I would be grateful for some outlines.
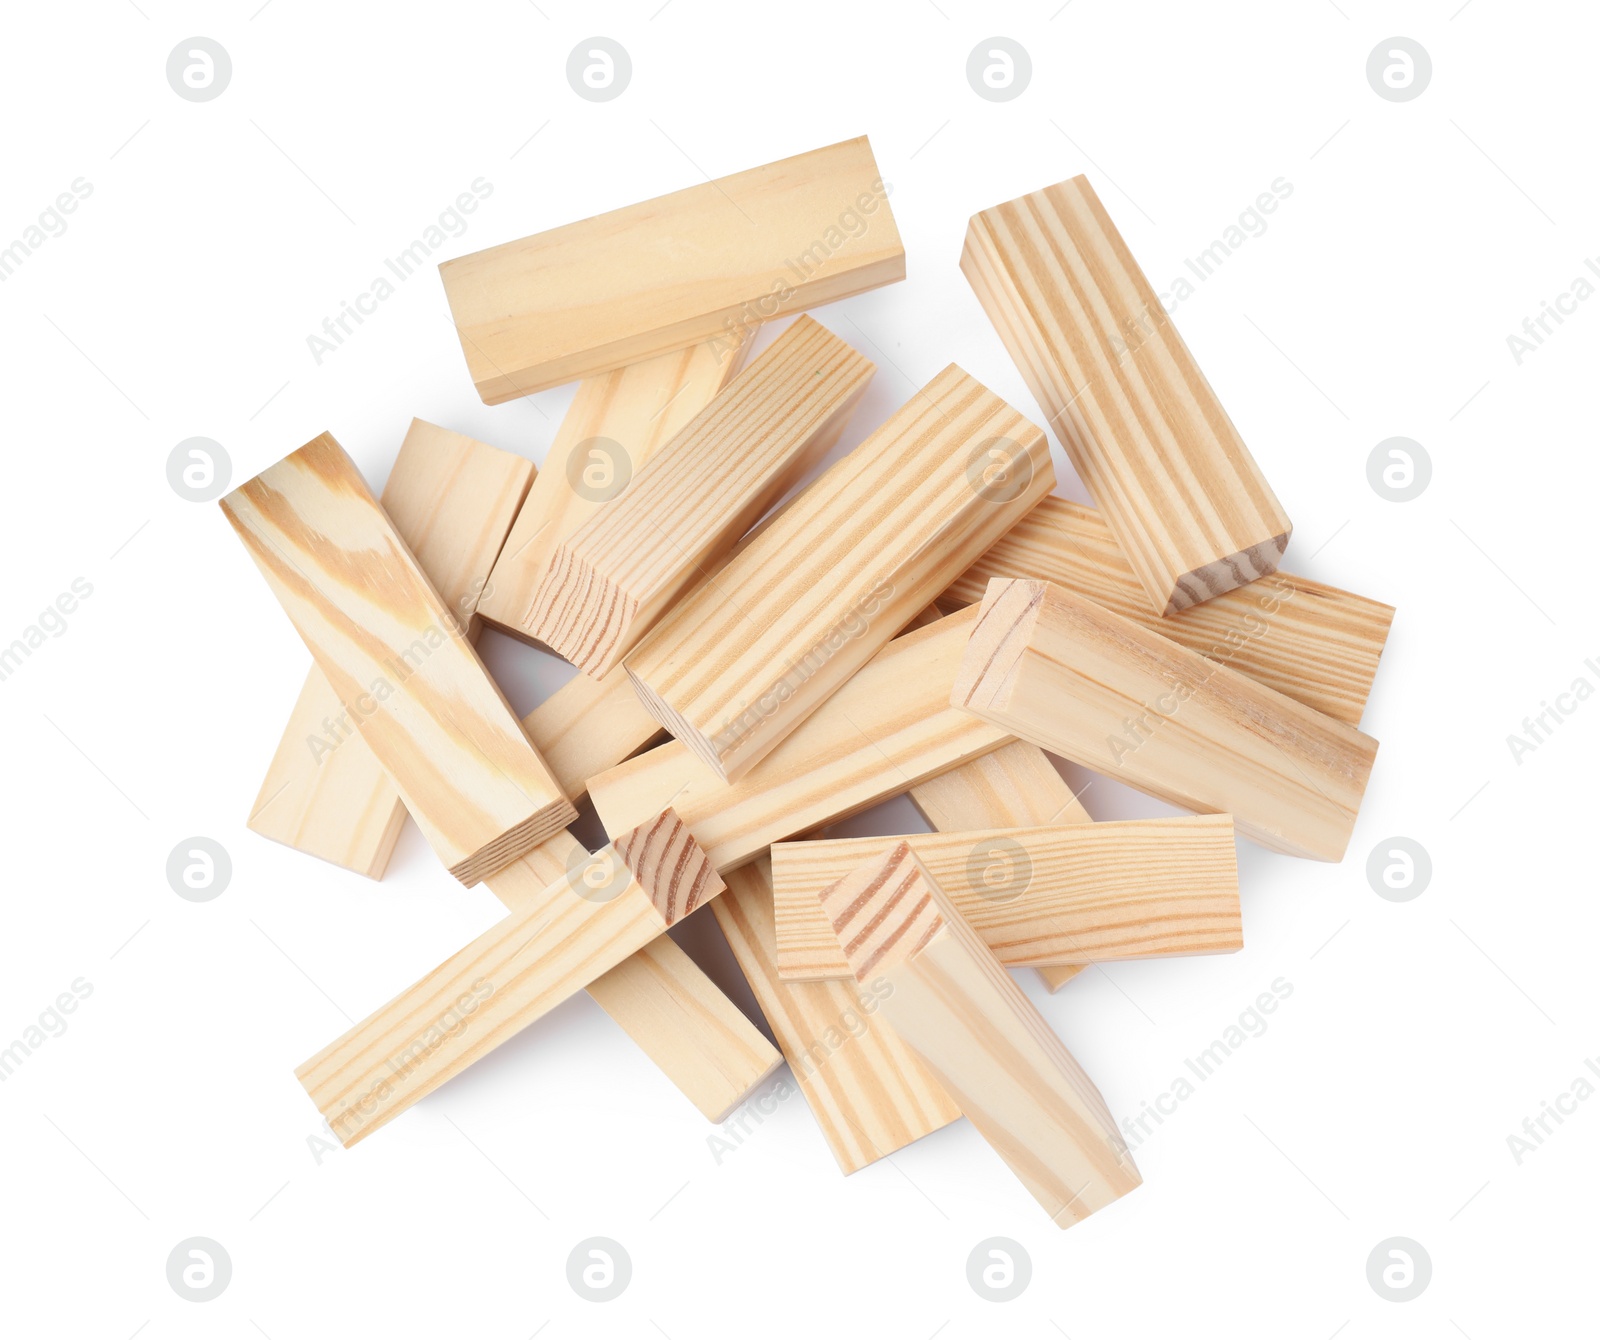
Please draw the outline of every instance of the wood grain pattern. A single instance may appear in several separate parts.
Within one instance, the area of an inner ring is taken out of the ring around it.
[[[602,678],[632,649],[672,603],[724,557],[756,521],[833,447],[871,378],[875,365],[810,317],[802,315],[708,406],[634,474],[626,489],[559,544],[533,600],[530,628],[534,636],[594,678]]]
[[[1054,485],[1045,434],[952,364],[852,452],[819,477],[726,564],[716,582],[699,587],[672,610],[623,663],[648,711],[720,776],[732,782],[748,772]]]
[[[978,611],[975,606],[894,640],[769,755],[735,783],[725,784],[679,741],[671,741],[590,779],[589,794],[608,833],[626,830],[669,803],[677,810],[721,873],[759,856],[770,844],[839,820],[1008,742],[1015,737],[949,705],[949,691]]]
[[[474,385],[489,405],[633,363],[718,336],[735,342],[759,323],[905,278],[904,253],[883,182],[865,136],[734,174],[443,263],[439,269]]]
[[[1232,819],[1219,815],[907,835],[901,838],[999,960],[1008,967],[1235,952],[1243,941]],[[882,837],[775,843],[771,850],[780,975],[787,981],[846,977],[852,970],[818,902],[819,893],[885,846]]]
[[[581,382],[546,454],[544,467],[534,482],[478,601],[477,612],[487,623],[523,641],[532,641],[530,618],[533,596],[557,546],[605,506],[610,489],[578,488],[587,470],[611,471],[623,460],[630,471],[643,468],[658,450],[704,409],[738,371],[749,343],[717,339],[658,356]]]
[[[456,621],[350,460],[331,436],[325,433],[220,500],[222,509],[374,754],[383,765],[422,831],[455,877],[470,886],[572,822],[577,813],[539,757]]]
[[[1059,1228],[1071,1226],[1140,1185],[1140,1176],[1103,1097],[1031,1002],[903,841],[877,852],[824,892],[820,902],[859,980],[885,978],[890,987],[879,1004],[882,1014]]]
[[[973,564],[940,598],[941,608],[950,609],[981,601],[991,577],[1018,577],[1051,581],[1338,720],[1358,727],[1395,611],[1389,605],[1282,571],[1163,618],[1152,611],[1146,594],[1103,518],[1095,509],[1057,497],[1046,498]]]
[[[997,578],[990,583],[952,691],[952,701],[1048,750],[1174,804],[1204,813],[1231,812],[1241,833],[1272,850],[1335,862],[1343,857],[1378,746],[1366,735],[1050,583]]]
[[[977,214],[970,220],[960,266],[1112,530],[1157,614],[1171,614],[1275,571],[1292,531],[1290,521],[1086,178],[1079,176]]]
[[[381,879],[407,814],[398,791],[363,739],[321,669],[312,664],[254,804],[247,826],[256,833],[374,879]],[[474,604],[535,474],[530,461],[415,418],[403,441],[379,501],[458,624],[472,637]]]
[[[844,1174],[849,1174],[956,1120],[961,1113],[923,1064],[878,1017],[879,994],[886,988],[882,982],[785,982],[778,977],[769,861],[764,857],[727,874],[728,890],[712,904],[713,912],[816,1119],[824,1139]]]
[[[298,1068],[296,1075],[346,1148],[367,1137],[427,1094],[662,934],[673,921],[720,892],[724,886],[670,809],[578,864],[504,919]]]

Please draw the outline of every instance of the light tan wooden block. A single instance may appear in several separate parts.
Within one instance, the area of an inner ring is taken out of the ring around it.
[[[473,382],[484,402],[492,404],[600,373],[719,336],[736,343],[757,324],[905,278],[904,251],[867,138],[861,136],[442,263],[439,269]]]
[[[464,633],[344,451],[325,433],[223,498],[220,505],[342,703],[347,704],[365,741],[385,768],[425,836],[455,877],[470,886],[572,822],[577,813],[537,754]]]
[[[951,701],[1039,746],[1169,802],[1204,813],[1232,813],[1240,832],[1272,850],[1323,860],[1338,861],[1346,848],[1378,745],[1352,726],[1326,716],[1051,583],[997,578],[991,582],[953,688]]]
[[[623,662],[648,711],[720,776],[732,782],[748,772],[1054,485],[1045,434],[968,375],[951,364],[865,441],[811,484],[725,566],[716,581],[699,587],[673,609]]]
[[[589,779],[627,760],[663,735],[662,727],[645,710],[621,666],[599,680],[579,673],[521,720],[524,728],[568,796],[575,801],[587,792]]]
[[[1291,523],[1086,178],[1079,176],[972,216],[960,266],[1108,523],[1157,613],[1173,613],[1275,571],[1290,537]]]
[[[634,472],[643,468],[657,451],[704,409],[738,371],[747,345],[718,338],[581,381],[545,456],[545,465],[530,490],[477,604],[478,613],[487,623],[521,640],[531,641],[530,620],[533,596],[557,546],[607,505]]]
[[[670,803],[683,818],[720,872],[726,873],[759,855],[772,843],[844,818],[1010,741],[1013,736],[949,705],[949,690],[978,610],[972,607],[894,640],[764,759],[735,783],[725,784],[679,741],[669,742],[590,779],[589,793],[608,834],[627,830]]]
[[[877,1015],[882,982],[785,982],[778,977],[769,861],[763,857],[727,874],[727,890],[711,908],[843,1173],[849,1174],[956,1120],[961,1113],[918,1058]]]
[[[341,1142],[348,1148],[665,932],[666,928],[720,892],[724,886],[675,815],[669,809],[572,868],[537,894],[522,900],[522,906],[298,1068],[296,1074]]]
[[[712,569],[756,521],[834,445],[874,373],[873,363],[804,314],[636,474],[627,488],[558,546],[532,603],[532,635],[596,679],[605,676],[633,648],[675,599]]]
[[[247,826],[261,835],[369,877],[381,879],[407,814],[398,791],[365,742],[320,668],[312,664],[252,809]],[[392,468],[379,502],[458,623],[473,636],[473,607],[535,474],[530,461],[414,418]]]
[[[890,988],[880,1001],[880,1012],[1059,1227],[1069,1227],[1135,1188],[1142,1181],[1103,1097],[1048,1024],[903,841],[868,858],[822,894],[821,903],[859,981],[885,978]]]
[[[1305,578],[1280,571],[1164,618],[1152,612],[1146,593],[1098,511],[1058,497],[1046,498],[972,565],[940,598],[941,608],[952,609],[982,600],[989,579],[999,576],[1049,580],[1334,718],[1358,727],[1395,611],[1391,606]]]
[[[1219,815],[906,835],[904,841],[999,960],[1009,967],[1235,952],[1243,943],[1232,819]],[[847,977],[852,969],[818,903],[818,894],[885,846],[882,837],[775,843],[771,850],[780,975],[787,981]]]

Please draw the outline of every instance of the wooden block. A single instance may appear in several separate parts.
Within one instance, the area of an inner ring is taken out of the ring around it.
[[[941,608],[950,609],[981,601],[991,577],[1020,577],[1051,581],[1332,717],[1358,727],[1395,611],[1391,606],[1318,582],[1281,571],[1164,618],[1152,612],[1145,592],[1099,511],[1065,499],[1049,496],[974,563],[940,598]]]
[[[999,960],[1008,967],[1235,952],[1243,943],[1232,819],[1219,815],[908,835],[901,838]],[[780,976],[789,981],[848,977],[852,969],[818,903],[819,892],[883,849],[885,838],[866,838],[776,843],[771,850]]]
[[[455,877],[470,886],[569,824],[577,813],[546,768],[451,613],[347,456],[331,436],[325,433],[223,498],[220,505],[318,664],[430,843]]]
[[[802,316],[635,475],[627,488],[558,546],[533,601],[530,625],[533,636],[595,678],[603,677],[633,648],[674,601],[724,557],[755,522],[833,447],[872,376],[875,365],[809,317]]]
[[[719,775],[732,782],[748,772],[1054,485],[1045,434],[952,364],[866,440],[817,479],[724,567],[716,582],[700,586],[673,609],[623,663],[648,711]]]
[[[321,669],[312,664],[252,810],[247,826],[261,835],[374,879],[381,879],[405,819],[406,809],[393,782],[366,745]],[[535,473],[530,461],[414,418],[400,449],[379,502],[459,625],[473,636],[473,607]]]
[[[1232,813],[1240,832],[1272,850],[1329,861],[1342,859],[1378,746],[1370,737],[1048,582],[996,578],[990,583],[953,689],[951,702],[1050,751],[1174,804],[1204,813]]]
[[[974,215],[966,235],[960,266],[1110,526],[1156,613],[1174,613],[1275,571],[1291,534],[1291,523],[1086,178],[1079,176]]]
[[[581,382],[546,454],[545,465],[528,494],[477,604],[477,612],[485,621],[520,640],[531,641],[530,620],[533,596],[557,546],[601,510],[657,451],[706,407],[738,371],[746,345],[718,339],[668,353]]]
[[[712,904],[713,912],[843,1173],[849,1174],[958,1119],[960,1111],[921,1062],[877,1015],[879,995],[886,985],[876,979],[859,987],[852,981],[785,982],[778,977],[769,861],[763,857],[728,874],[727,891]]]
[[[725,784],[679,741],[669,742],[590,779],[589,794],[608,833],[625,831],[671,803],[721,873],[734,869],[761,854],[770,844],[841,819],[1011,741],[1013,736],[950,706],[948,693],[977,613],[975,606],[894,640],[769,755],[735,783]]]
[[[880,1001],[880,1012],[1059,1227],[1068,1227],[1139,1186],[1141,1179],[1104,1099],[1047,1023],[903,841],[867,859],[822,894],[821,903],[859,982],[884,978],[891,988]]]
[[[348,1148],[656,938],[671,924],[723,890],[723,885],[676,816],[669,809],[572,868],[504,919],[297,1069],[296,1074],[342,1143]]]
[[[904,251],[887,201],[888,193],[864,136],[711,181],[443,263],[439,269],[474,384],[489,405],[601,373],[721,335],[734,343],[757,324],[905,278]]]
[[[621,666],[599,680],[578,673],[522,720],[523,726],[567,795],[575,801],[587,792],[589,779],[628,759],[663,735],[662,727],[645,710]]]

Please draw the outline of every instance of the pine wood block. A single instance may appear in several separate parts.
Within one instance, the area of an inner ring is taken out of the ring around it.
[[[703,584],[677,605],[623,662],[648,711],[719,776],[733,782],[752,769],[1054,485],[1045,434],[971,377],[951,364],[864,442],[819,477],[728,562],[714,583]]]
[[[904,841],[867,858],[821,894],[820,901],[858,981],[884,979],[890,988],[880,1000],[879,1011],[1058,1226],[1067,1228],[1140,1185],[1141,1178],[1102,1096],[1044,1019]]]
[[[636,754],[664,734],[659,723],[646,712],[621,666],[598,681],[580,672],[531,712],[521,723],[567,795],[575,801],[587,792],[589,779]]]
[[[977,613],[975,606],[894,640],[758,764],[732,785],[722,781],[679,741],[671,741],[589,779],[589,793],[608,834],[627,830],[670,803],[681,815],[718,870],[724,874],[761,854],[770,844],[842,819],[1010,741],[1014,736],[949,705],[949,691]]]
[[[1293,529],[1286,514],[1086,178],[1079,176],[972,216],[960,266],[1110,527],[1157,614],[1171,614],[1275,571]]]
[[[302,1065],[295,1073],[346,1148],[371,1134],[421,1098],[664,933],[670,925],[722,891],[723,885],[676,816],[668,809],[568,871],[535,895],[520,899],[522,906]]]
[[[363,739],[321,669],[312,664],[254,804],[247,826],[261,835],[374,879],[381,879],[407,815],[398,791]],[[415,418],[402,444],[379,501],[457,622],[472,636],[474,604],[535,473],[530,461]]]
[[[1231,813],[1241,833],[1271,850],[1333,862],[1343,858],[1377,749],[1377,742],[1346,723],[1335,720],[1048,582],[996,578],[990,583],[952,691],[952,702],[1052,752],[1174,804],[1203,813]]]
[[[887,984],[875,979],[859,987],[852,981],[787,982],[778,977],[770,863],[763,857],[727,874],[727,890],[711,908],[817,1121],[825,1141],[845,1175],[853,1172],[956,1120],[961,1113],[921,1061],[878,1016],[879,995]]]
[[[558,546],[532,603],[532,635],[596,679],[608,674],[687,588],[699,580],[835,443],[875,371],[873,363],[804,314],[640,470],[622,493]]]
[[[904,279],[905,254],[867,138],[858,137],[442,263],[439,270],[474,385],[490,405],[718,337],[736,343],[746,331],[765,321]]]
[[[350,460],[331,436],[325,433],[224,497],[220,505],[341,702],[348,705],[365,742],[390,776],[407,808],[453,875],[470,886],[565,827],[577,814],[532,746],[450,611]]]
[[[1019,740],[911,788],[908,794],[921,814],[934,829],[946,833],[954,830],[1045,826],[1060,823],[1089,823],[1091,817],[1044,753],[1034,745]],[[1084,970],[1087,964],[1035,965],[1038,973],[1052,994]]]
[[[534,640],[530,627],[533,596],[558,545],[605,508],[617,489],[710,403],[738,371],[746,344],[718,338],[581,381],[546,454],[545,465],[530,490],[478,601],[477,612],[487,623],[523,641]]]
[[[1358,727],[1395,611],[1391,606],[1282,570],[1164,618],[1152,612],[1145,592],[1099,511],[1058,497],[1048,497],[1023,518],[941,595],[940,606],[948,610],[981,601],[991,577],[1019,577],[1051,581],[1336,719]]]
[[[1014,967],[1235,952],[1243,942],[1232,820],[1219,815],[907,835],[901,838],[1003,965]],[[818,903],[818,893],[884,847],[883,837],[776,843],[771,849],[780,974],[788,981],[847,977],[852,969]]]

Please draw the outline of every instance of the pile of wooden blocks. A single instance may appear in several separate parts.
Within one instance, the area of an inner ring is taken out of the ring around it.
[[[222,499],[222,508],[315,659],[256,804],[255,831],[379,879],[408,812],[457,880],[487,883],[509,915],[301,1066],[298,1077],[341,1141],[352,1146],[577,991],[589,992],[711,1120],[721,1119],[786,1059],[845,1173],[965,1115],[1058,1225],[1072,1224],[1139,1184],[1139,1175],[1103,1097],[1006,970],[1031,966],[1055,990],[1090,962],[1233,951],[1243,944],[1234,835],[1317,861],[1342,859],[1377,748],[1357,727],[1394,611],[1383,604],[1276,570],[1292,525],[1087,181],[1079,176],[973,216],[960,265],[1099,509],[1055,498],[1046,432],[953,364],[803,490],[793,488],[834,446],[875,369],[868,358],[804,314],[740,371],[755,325],[904,278],[904,253],[876,163],[862,137],[444,263],[443,282],[475,387],[490,404],[582,379],[544,466],[415,421],[378,499],[331,435],[318,437]],[[581,672],[520,722],[473,649],[480,622],[556,651]],[[709,903],[779,1047],[777,1051],[665,932]],[[1093,824],[1044,751],[1195,812],[1192,817]],[[935,831],[906,837],[806,840],[834,821],[907,793]],[[611,841],[592,854],[566,830],[587,793]]]

